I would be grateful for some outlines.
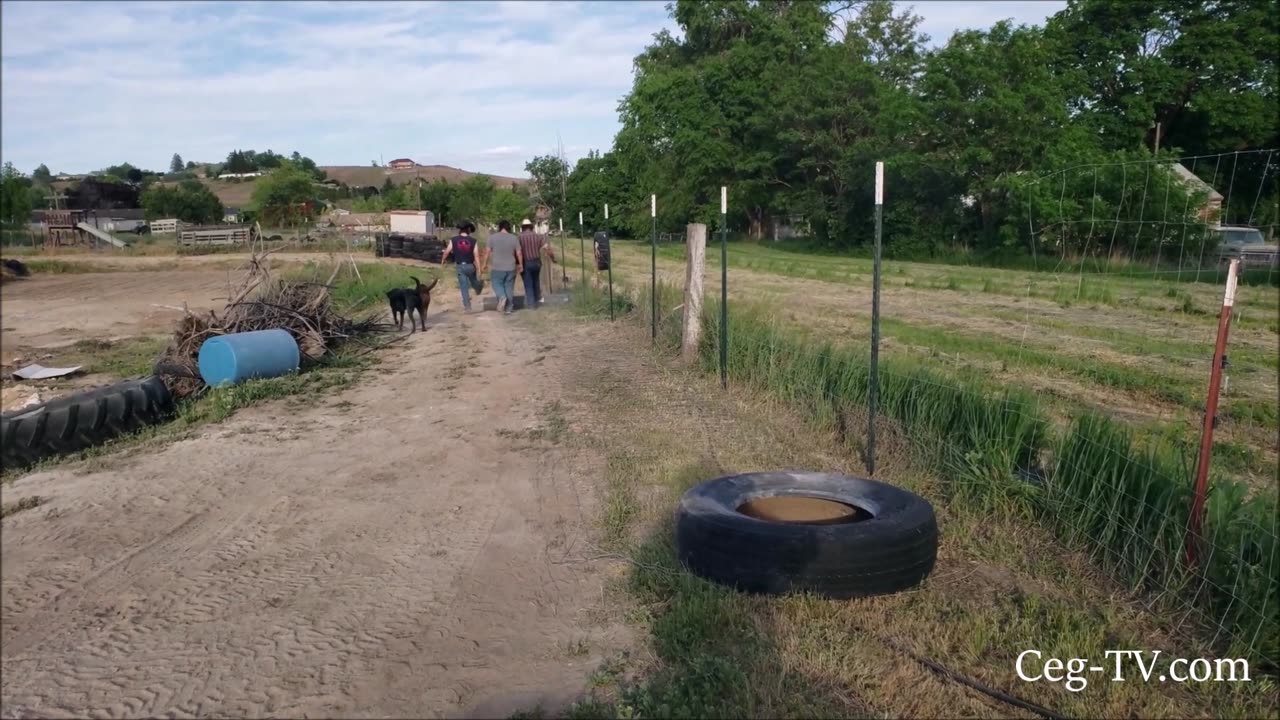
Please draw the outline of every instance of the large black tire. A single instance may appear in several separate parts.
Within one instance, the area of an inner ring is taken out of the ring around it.
[[[848,476],[794,472],[773,472],[728,476],[702,483],[683,494],[676,515],[676,546],[680,561],[694,575],[747,592],[769,594],[810,592],[838,599],[896,593],[921,583],[934,567],[939,536],[933,509],[926,500],[902,489],[872,480]],[[757,519],[737,511],[746,501],[775,496],[799,496],[830,500],[859,508],[871,517],[837,524],[805,524]]]
[[[610,240],[608,234],[604,232],[596,232],[593,238],[593,242],[597,249],[598,253],[596,257],[596,269],[599,271],[604,271],[609,269],[610,261]]]
[[[32,408],[0,416],[0,458],[5,469],[21,469],[46,458],[80,451],[169,418],[174,412],[174,400],[160,377],[150,376],[60,397]]]

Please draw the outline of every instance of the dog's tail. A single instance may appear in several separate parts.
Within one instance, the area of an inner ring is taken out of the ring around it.
[[[415,290],[417,290],[421,285],[421,283],[419,279],[413,276],[409,276],[415,283]]]
[[[425,288],[428,293],[440,282],[438,277],[432,280]]]

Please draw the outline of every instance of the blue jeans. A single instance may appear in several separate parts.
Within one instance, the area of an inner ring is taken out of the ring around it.
[[[473,264],[467,263],[458,263],[456,267],[458,286],[460,290],[463,306],[465,310],[470,310],[470,301],[469,288],[474,289],[478,296],[483,290],[483,285],[477,276],[476,268]]]
[[[501,304],[505,299],[505,311],[509,313],[514,309],[514,286],[516,274],[514,270],[507,271],[491,270],[491,281],[494,292]]]
[[[524,287],[525,305],[527,309],[535,309],[540,305],[542,296],[540,285],[540,261],[535,260],[531,261],[526,260],[523,266],[522,278]]]

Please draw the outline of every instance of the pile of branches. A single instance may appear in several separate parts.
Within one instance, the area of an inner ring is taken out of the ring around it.
[[[232,295],[221,313],[196,314],[186,311],[177,326],[172,341],[155,365],[154,372],[163,379],[173,395],[179,399],[197,395],[207,388],[198,371],[198,352],[207,339],[220,335],[271,329],[285,329],[298,343],[303,366],[320,361],[342,343],[354,341],[363,344],[365,352],[380,345],[366,342],[374,334],[392,329],[391,325],[377,322],[370,317],[350,318],[343,315],[333,306],[331,295],[332,282],[343,265],[338,264],[326,283],[284,280],[272,274],[267,261],[268,253],[254,253],[240,287]]]

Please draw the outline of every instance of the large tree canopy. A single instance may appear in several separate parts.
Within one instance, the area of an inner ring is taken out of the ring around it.
[[[821,4],[802,0],[678,0],[669,8],[679,33],[660,32],[636,59],[633,87],[619,104],[620,129],[611,148],[582,158],[568,175],[566,218],[581,210],[592,228],[603,224],[602,205],[611,203],[613,229],[624,234],[648,233],[648,194],[657,193],[660,227],[674,231],[689,221],[718,222],[718,186],[730,185],[730,225],[759,237],[773,218],[804,214],[822,240],[835,247],[856,247],[870,240],[874,162],[885,161],[891,189],[885,215],[890,253],[928,255],[959,245],[984,252],[1050,251],[1151,253],[1163,242],[1143,230],[1153,211],[1141,199],[1157,191],[1164,207],[1185,207],[1190,188],[1164,172],[1142,174],[1139,187],[1120,163],[1152,163],[1157,122],[1163,158],[1279,146],[1276,78],[1280,36],[1273,4],[1264,0],[1178,1],[1074,0],[1042,28],[1000,22],[985,30],[962,30],[930,50],[916,15],[885,0]],[[1233,194],[1225,187],[1228,220],[1275,223],[1280,158],[1256,152],[1232,157]],[[1070,212],[1097,215],[1105,205],[1113,218],[1137,220],[1137,230],[1100,249],[1076,233]],[[1049,208],[1047,190],[1036,180],[1079,165],[1111,165],[1098,177],[1063,184],[1076,195]],[[544,184],[554,175],[547,158],[535,158],[527,168]],[[1053,228],[1034,224],[1039,211],[1058,213]],[[1197,217],[1165,217],[1170,222],[1198,222]]]
[[[205,186],[197,180],[184,180],[176,186],[152,185],[143,194],[141,200],[145,216],[149,221],[164,218],[175,218],[184,222],[198,224],[209,224],[220,222],[223,216],[223,206],[216,196]]]

